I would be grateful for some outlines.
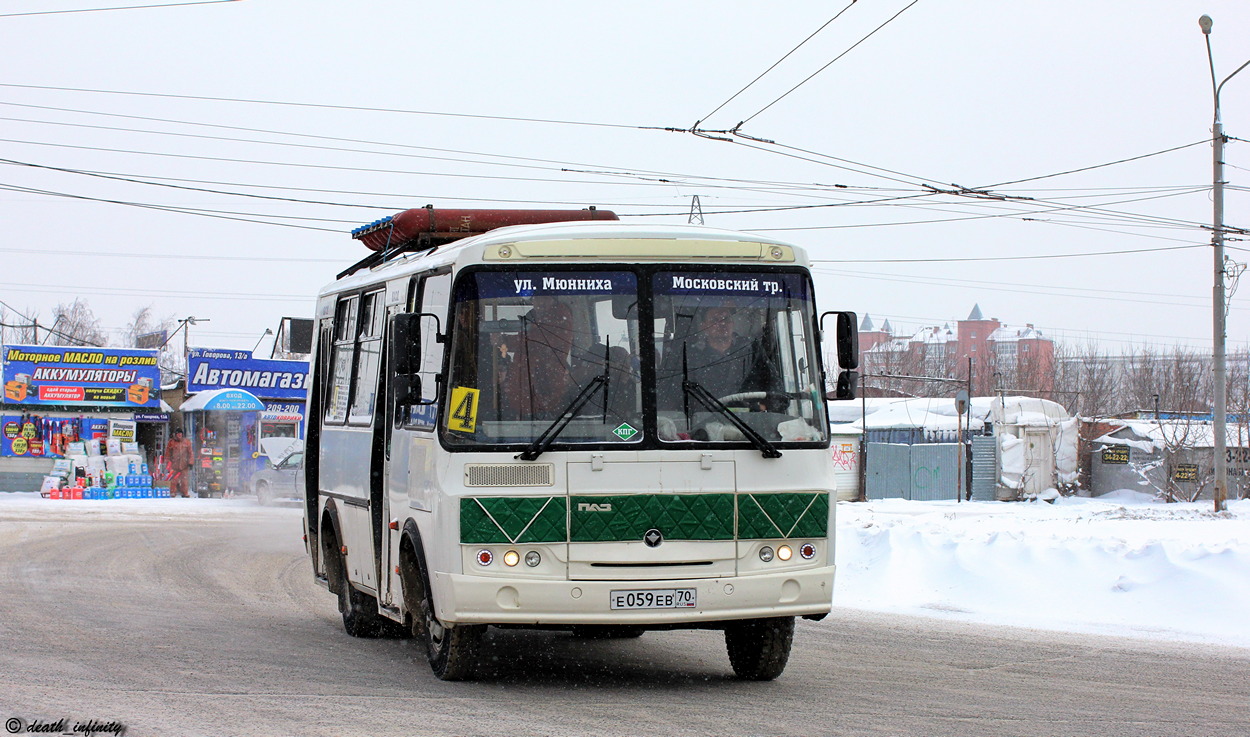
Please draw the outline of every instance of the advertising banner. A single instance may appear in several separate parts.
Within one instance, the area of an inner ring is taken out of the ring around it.
[[[295,400],[302,402],[306,396],[310,368],[308,362],[270,359],[254,359],[248,351],[209,349],[191,349],[188,359],[188,392],[194,393],[216,389],[243,389],[260,398]]]
[[[154,350],[52,346],[8,346],[3,349],[3,366],[4,404],[30,406],[79,406],[137,408],[160,408],[160,370],[157,362],[159,353]]]
[[[61,457],[77,442],[80,452],[86,452],[81,447],[81,440],[106,436],[110,422],[103,418],[86,417],[70,418],[63,417],[49,418],[29,413],[0,416],[0,456],[31,457]]]

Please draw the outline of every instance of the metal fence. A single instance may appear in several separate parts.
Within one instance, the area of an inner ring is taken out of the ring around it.
[[[989,501],[995,501],[997,497],[997,474],[998,465],[996,456],[997,446],[997,439],[992,436],[976,436],[972,438],[971,453],[971,496],[972,500]]]
[[[868,443],[865,496],[870,499],[899,498],[922,501],[957,499],[959,448],[958,443],[924,444]]]

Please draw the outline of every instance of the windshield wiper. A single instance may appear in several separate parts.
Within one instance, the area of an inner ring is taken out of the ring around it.
[[[522,460],[531,461],[536,459],[545,452],[594,394],[599,387],[604,387],[604,416],[605,422],[607,413],[608,367],[605,357],[604,372],[594,377],[560,413],[558,417],[522,452],[514,457]]]
[[[692,396],[711,410],[721,415],[730,421],[761,453],[764,458],[780,458],[783,454],[757,431],[742,420],[723,403],[698,383],[689,380],[688,373],[688,366],[683,345],[683,377],[682,386],[688,428],[690,423],[689,405],[688,398]]]

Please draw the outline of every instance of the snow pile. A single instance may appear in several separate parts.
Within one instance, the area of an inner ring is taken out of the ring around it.
[[[1121,491],[1095,499],[1060,497],[1055,503],[919,502],[896,500],[838,504],[837,573],[834,602],[836,606],[1038,628],[1250,646],[1250,500],[1231,501],[1228,512],[1215,514],[1210,503],[1164,504],[1137,492]]]
[[[1024,452],[1024,441],[1012,435],[1003,434],[999,436],[1000,452],[1000,484],[1007,488],[1018,490],[1024,488],[1024,474],[1026,470],[1026,464]]]
[[[1056,462],[1056,476],[1058,483],[1066,485],[1072,485],[1076,483],[1079,477],[1079,461],[1078,456],[1080,419],[1075,418],[1057,424],[1057,435],[1054,443]]]

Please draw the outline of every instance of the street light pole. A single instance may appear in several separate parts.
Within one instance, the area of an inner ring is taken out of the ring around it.
[[[1227,315],[1225,285],[1226,270],[1224,244],[1224,152],[1225,138],[1221,121],[1219,95],[1223,85],[1249,64],[1250,59],[1217,84],[1210,39],[1213,22],[1209,15],[1202,15],[1198,22],[1205,37],[1212,80],[1214,109],[1212,132],[1213,164],[1213,217],[1212,236],[1214,271],[1213,298],[1213,364],[1214,402],[1213,421],[1215,486],[1213,494],[1215,512],[1226,510],[1227,488],[1227,454],[1226,345],[1226,323]]]
[[[253,355],[265,337],[273,334],[272,329],[266,328],[260,337],[252,350]]]

